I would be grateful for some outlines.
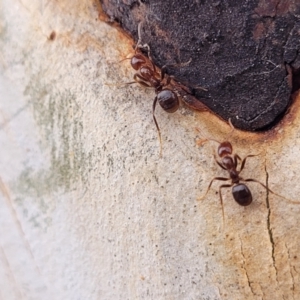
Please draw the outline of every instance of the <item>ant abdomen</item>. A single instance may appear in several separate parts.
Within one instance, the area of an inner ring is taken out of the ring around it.
[[[250,190],[245,184],[239,183],[241,184],[237,184],[232,187],[232,194],[234,198],[234,199],[239,205],[243,206],[247,206],[251,204],[252,202],[252,195]]]
[[[160,105],[165,111],[169,113],[173,113],[178,110],[179,106],[179,100],[176,94],[172,91],[168,89],[165,89],[157,93],[157,99]]]

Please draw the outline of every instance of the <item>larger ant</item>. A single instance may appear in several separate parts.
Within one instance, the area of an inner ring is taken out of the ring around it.
[[[233,154],[233,149],[232,145],[229,141],[219,142],[215,140],[211,139],[211,140],[219,143],[218,149],[217,153],[221,161],[218,160],[214,154],[215,162],[224,170],[228,172],[229,177],[215,177],[211,180],[206,192],[199,200],[203,199],[209,191],[212,184],[215,180],[224,181],[232,180],[230,184],[224,184],[219,187],[219,195],[222,208],[223,220],[224,222],[224,213],[223,200],[221,191],[223,188],[227,188],[232,187],[232,195],[234,199],[239,205],[243,206],[247,206],[251,204],[253,200],[251,192],[247,185],[244,183],[249,182],[255,182],[259,184],[265,188],[269,192],[290,202],[294,204],[300,204],[284,197],[276,193],[259,181],[251,178],[245,179],[242,177],[240,175],[245,166],[247,158],[258,156],[253,154],[248,155],[242,160],[238,154]],[[234,129],[232,125],[230,119],[229,122],[230,126]],[[239,170],[238,169],[238,162],[241,162]]]
[[[177,111],[179,107],[179,100],[178,95],[186,100],[187,103],[192,102],[189,98],[189,91],[181,85],[174,82],[171,76],[168,76],[165,71],[168,65],[164,65],[159,72],[154,64],[150,55],[150,48],[148,44],[141,45],[141,27],[142,23],[139,23],[138,28],[138,41],[135,50],[135,54],[131,58],[130,63],[133,69],[137,71],[132,78],[136,81],[127,83],[128,84],[138,83],[143,86],[154,88],[156,95],[153,102],[152,111],[153,119],[157,129],[160,143],[160,156],[162,152],[162,146],[161,135],[157,120],[156,121],[155,112],[157,102],[159,103],[163,110],[169,113],[173,113]],[[142,53],[140,49],[146,49],[148,57]],[[205,110],[204,105],[198,104],[198,109]],[[189,62],[177,65],[178,66],[183,66],[188,64]]]

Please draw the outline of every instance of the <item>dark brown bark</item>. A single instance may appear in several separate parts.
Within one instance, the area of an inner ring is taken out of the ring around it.
[[[181,1],[167,0],[163,1],[153,0],[140,1],[126,0],[121,1],[113,0],[100,0],[103,9],[110,19],[117,22],[137,40],[137,31],[138,23],[142,21],[142,42],[150,45],[151,51],[155,64],[161,67],[166,64],[182,63],[191,59],[191,63],[185,67],[171,67],[167,68],[168,73],[174,75],[177,80],[194,89],[195,96],[225,120],[232,119],[232,123],[237,127],[246,130],[261,130],[269,128],[276,123],[287,110],[291,100],[291,93],[299,88],[300,53],[300,1],[261,0],[251,1]],[[200,86],[207,88],[207,92],[196,88]]]

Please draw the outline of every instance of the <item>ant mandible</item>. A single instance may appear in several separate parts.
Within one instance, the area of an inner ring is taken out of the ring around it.
[[[259,181],[251,178],[245,179],[240,176],[240,174],[244,168],[246,163],[247,158],[257,156],[252,154],[248,155],[242,160],[238,154],[233,154],[233,149],[232,145],[229,141],[219,142],[213,139],[210,140],[220,143],[219,144],[217,153],[221,161],[218,160],[214,154],[215,162],[223,169],[229,173],[229,177],[215,177],[211,180],[206,192],[199,200],[203,199],[209,191],[212,184],[215,180],[222,181],[226,181],[231,180],[231,184],[224,184],[219,187],[219,195],[222,208],[223,220],[224,222],[224,211],[222,194],[221,192],[223,188],[227,188],[232,187],[232,194],[234,199],[239,205],[243,206],[247,206],[251,204],[253,200],[251,192],[247,185],[244,183],[249,182],[255,182],[263,186],[266,190],[275,195],[283,198],[289,202],[295,204],[299,204],[276,193]],[[234,128],[230,120],[228,121],[233,130]],[[239,170],[238,169],[238,162],[241,162]]]
[[[163,66],[159,72],[154,64],[150,55],[150,48],[148,44],[141,45],[141,30],[142,22],[140,22],[138,26],[138,40],[137,44],[135,48],[135,54],[131,58],[131,65],[133,69],[137,71],[134,75],[134,82],[130,82],[126,84],[138,83],[143,86],[148,87],[154,88],[156,95],[154,99],[152,109],[152,113],[153,119],[157,129],[160,143],[160,156],[162,152],[162,146],[161,135],[159,127],[155,115],[155,111],[157,103],[158,102],[162,108],[164,110],[169,113],[173,113],[177,111],[179,107],[179,99],[177,93],[183,97],[188,97],[186,91],[180,86],[174,87],[171,81],[172,77],[167,75],[165,71],[167,65]],[[148,57],[141,53],[140,49],[146,49]],[[188,64],[188,63],[181,64],[178,66],[183,66]]]

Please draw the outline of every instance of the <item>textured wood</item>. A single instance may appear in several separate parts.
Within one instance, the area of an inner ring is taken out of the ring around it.
[[[132,41],[125,39],[117,30],[98,20],[97,7],[90,1],[68,1],[44,2],[23,0],[2,2],[0,32],[0,221],[0,299],[260,299],[298,299],[300,295],[300,269],[299,246],[300,205],[291,204],[278,197],[269,194],[259,185],[249,183],[255,202],[248,207],[240,207],[233,200],[229,190],[224,192],[225,223],[223,227],[217,182],[204,200],[198,201],[213,176],[227,176],[214,162],[216,143],[208,142],[199,146],[199,140],[205,135],[221,140],[229,135],[230,127],[208,112],[200,113],[182,107],[179,112],[169,115],[158,108],[156,115],[161,128],[163,140],[163,157],[159,159],[159,144],[151,113],[154,91],[134,85],[115,86],[132,80],[133,72],[127,61],[119,61],[132,54]],[[248,134],[236,131],[229,137],[241,157],[251,153],[260,155],[249,160],[242,175],[267,182],[272,189],[299,202],[299,102],[298,98],[283,123],[273,131],[263,135]]]

